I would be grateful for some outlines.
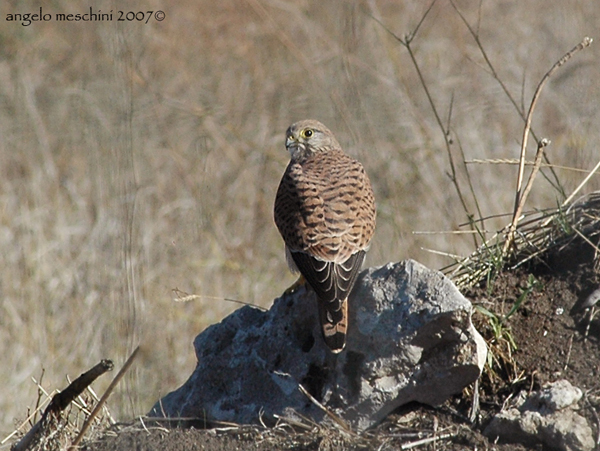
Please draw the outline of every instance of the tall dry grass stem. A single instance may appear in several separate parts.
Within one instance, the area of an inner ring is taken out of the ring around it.
[[[505,255],[511,248],[514,243],[514,237],[519,219],[529,192],[522,191],[522,187],[525,163],[526,159],[526,150],[534,111],[541,94],[542,90],[549,78],[575,54],[585,48],[590,46],[592,42],[591,38],[585,37],[580,43],[568,52],[554,64],[548,72],[543,76],[534,93],[526,119],[522,140],[519,167],[516,186],[513,216],[508,232],[508,236],[503,249]],[[538,150],[528,186],[533,183],[533,178],[539,169],[539,165],[541,162],[541,154],[546,144],[544,140],[540,140],[538,146]]]

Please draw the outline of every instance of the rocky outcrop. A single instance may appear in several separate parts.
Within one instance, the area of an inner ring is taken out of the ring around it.
[[[583,397],[580,389],[571,385],[567,380],[561,380],[556,382],[547,384],[539,391],[532,393],[529,397],[522,391],[511,407],[495,415],[483,433],[491,439],[512,443],[520,443],[531,447],[543,442],[548,448],[564,451],[588,451],[593,449],[595,445],[592,431],[585,418],[577,413],[578,407],[577,403]]]
[[[346,349],[339,355],[332,354],[322,341],[314,294],[307,286],[277,299],[269,311],[243,307],[196,337],[194,344],[198,362],[196,369],[185,384],[159,401],[150,412],[150,416],[196,417],[240,423],[267,421],[275,416],[292,416],[297,413],[321,422],[328,416],[300,390],[300,385],[321,404],[356,429],[364,429],[378,422],[399,406],[414,401],[437,406],[478,378],[485,362],[487,349],[484,341],[471,323],[472,306],[446,277],[411,260],[366,270],[361,274],[349,300],[350,322]]]

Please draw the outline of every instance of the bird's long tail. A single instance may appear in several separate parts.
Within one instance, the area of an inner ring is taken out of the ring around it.
[[[329,302],[318,299],[319,311],[319,315],[323,337],[325,342],[332,352],[337,354],[343,350],[345,346],[348,323],[348,301],[347,298],[342,301],[335,299]]]

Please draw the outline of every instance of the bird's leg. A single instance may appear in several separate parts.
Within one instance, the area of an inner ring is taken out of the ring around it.
[[[288,288],[284,291],[283,295],[288,295],[293,293],[299,289],[302,286],[306,284],[306,280],[303,275],[299,275],[301,276]]]

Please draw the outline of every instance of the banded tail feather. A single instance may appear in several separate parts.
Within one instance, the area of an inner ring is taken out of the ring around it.
[[[319,316],[323,337],[328,347],[335,353],[341,352],[345,346],[348,323],[348,297],[355,283],[365,257],[365,251],[360,251],[352,255],[343,263],[326,262],[311,256],[304,252],[292,252],[291,256],[298,269],[315,292],[317,297]]]
[[[345,348],[348,323],[348,301],[346,297],[341,303],[337,302],[327,303],[318,299],[318,304],[319,316],[323,338],[330,351],[336,354],[342,351]],[[339,305],[338,310],[330,309],[334,304]]]

